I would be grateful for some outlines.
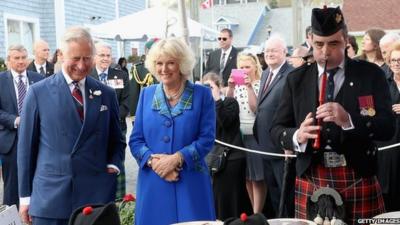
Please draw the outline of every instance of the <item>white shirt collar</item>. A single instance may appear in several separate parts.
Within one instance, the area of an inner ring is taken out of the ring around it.
[[[46,68],[46,61],[41,65],[36,63],[36,61],[34,61],[34,64],[36,68],[41,69],[39,68],[43,66],[45,70]]]
[[[232,44],[227,50],[221,49],[221,56],[222,58],[222,54],[225,53],[226,53],[225,57],[226,59],[228,55],[229,56],[232,49]]]
[[[73,81],[64,69],[62,69],[62,73],[68,85],[69,86],[73,85],[72,83]],[[85,77],[78,82],[79,86],[80,87],[84,87],[85,81],[86,81],[86,77]]]
[[[324,65],[322,65],[322,66],[317,63],[318,70],[318,74],[319,78],[323,73],[324,71]],[[344,68],[344,58],[341,63],[340,63],[338,67],[341,69],[339,70],[343,70]]]
[[[287,61],[283,61],[281,65],[275,69],[272,70],[273,74],[273,76],[274,76],[279,73],[279,72],[281,68],[285,63]]]
[[[12,75],[14,80],[18,80],[19,79],[18,76],[21,75],[23,76],[23,80],[26,76],[27,78],[27,74],[26,70],[24,71],[20,74],[15,71],[16,70],[10,69]]]
[[[103,71],[96,67],[97,73],[99,75],[102,73],[104,73],[108,75],[109,68],[107,68],[107,69]]]

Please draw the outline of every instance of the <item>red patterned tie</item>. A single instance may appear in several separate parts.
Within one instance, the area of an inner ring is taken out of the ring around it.
[[[73,81],[74,88],[72,92],[72,97],[73,95],[75,105],[78,113],[81,120],[82,122],[84,119],[84,114],[83,99],[81,90],[80,90],[78,81]]]

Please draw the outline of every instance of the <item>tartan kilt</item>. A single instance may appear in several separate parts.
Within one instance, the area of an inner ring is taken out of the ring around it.
[[[120,173],[117,177],[116,192],[116,197],[115,199],[116,201],[121,200],[123,199],[126,193],[126,183],[125,168],[121,169]]]
[[[295,200],[295,218],[307,219],[307,198],[311,196],[316,189],[328,186],[339,192],[343,199],[346,211],[346,217],[345,222],[348,224],[359,224],[356,219],[363,218],[371,218],[385,212],[384,202],[383,200],[381,188],[375,176],[367,178],[357,178],[353,169],[349,167],[326,168],[321,165],[314,165],[301,177],[296,177]]]

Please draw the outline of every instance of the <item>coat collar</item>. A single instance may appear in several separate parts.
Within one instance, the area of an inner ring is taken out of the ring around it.
[[[183,113],[184,110],[187,110],[192,108],[192,100],[194,88],[194,84],[188,81],[186,81],[184,90],[182,96],[180,100],[175,107],[171,108],[170,107],[166,100],[165,94],[163,90],[163,84],[161,83],[156,86],[156,88],[152,103],[152,109],[154,110],[158,110],[161,115],[164,115],[168,117],[173,117],[177,116],[182,113]]]

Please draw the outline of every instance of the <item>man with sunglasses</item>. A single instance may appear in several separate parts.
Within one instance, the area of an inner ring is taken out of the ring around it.
[[[229,78],[232,69],[237,68],[236,62],[237,54],[238,52],[236,48],[232,46],[232,40],[233,38],[231,29],[225,28],[220,31],[220,33],[218,37],[218,41],[220,49],[211,52],[206,63],[206,67],[204,73],[205,74],[209,72],[214,72],[218,74],[222,77],[225,86],[227,86],[227,82]]]

